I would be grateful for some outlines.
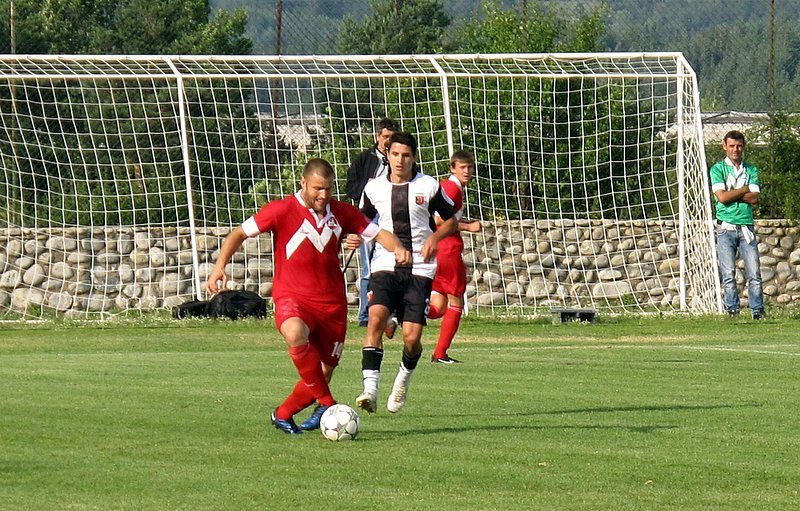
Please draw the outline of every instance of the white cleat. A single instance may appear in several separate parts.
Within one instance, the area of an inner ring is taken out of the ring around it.
[[[374,413],[377,409],[377,393],[372,393],[365,390],[363,393],[356,398],[356,403],[359,408],[369,413]]]
[[[392,413],[397,413],[402,409],[406,401],[406,397],[408,388],[408,384],[405,380],[397,379],[394,384],[390,395],[387,402],[387,410]]]

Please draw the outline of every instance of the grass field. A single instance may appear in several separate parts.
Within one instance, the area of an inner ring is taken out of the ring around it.
[[[595,325],[466,321],[450,354],[466,363],[449,367],[423,362],[413,378],[407,407],[397,416],[385,412],[385,401],[399,361],[400,343],[388,342],[378,414],[362,416],[362,431],[356,442],[330,443],[317,432],[292,438],[272,428],[267,417],[297,379],[284,347],[270,320],[232,322],[144,320],[85,326],[50,324],[0,326],[0,509],[5,510],[510,510],[514,509],[583,510],[800,510],[800,337],[795,319],[772,319],[762,322],[713,318],[603,318]],[[360,342],[365,329],[351,327],[348,346],[332,387],[339,400],[352,405],[360,389]],[[428,356],[438,330],[435,325],[425,331]]]

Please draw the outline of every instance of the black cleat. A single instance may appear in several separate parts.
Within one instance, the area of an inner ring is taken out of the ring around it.
[[[445,357],[438,358],[432,356],[431,361],[433,363],[448,364],[452,364],[461,363],[461,361],[450,357],[446,355]]]

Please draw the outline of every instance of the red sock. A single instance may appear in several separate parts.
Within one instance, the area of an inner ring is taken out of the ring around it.
[[[299,380],[295,386],[292,392],[280,406],[276,409],[276,416],[280,419],[287,420],[316,401],[309,388],[303,380]]]
[[[446,311],[442,320],[439,338],[433,356],[435,358],[443,358],[447,356],[447,352],[454,338],[459,326],[463,310],[463,307],[449,306]]]
[[[433,305],[429,305],[429,309],[427,317],[429,319],[436,319],[441,318],[444,314],[446,312],[439,309],[435,306]]]
[[[315,399],[323,406],[330,406],[336,403],[332,396],[326,379],[322,371],[321,360],[317,351],[309,344],[305,344],[301,346],[289,348],[289,353],[301,379]]]

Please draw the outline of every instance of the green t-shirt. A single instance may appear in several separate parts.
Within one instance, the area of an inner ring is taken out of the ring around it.
[[[722,160],[711,167],[710,174],[712,193],[721,190],[730,190],[740,188],[746,185],[750,186],[750,191],[760,191],[760,181],[758,168],[746,162],[742,163],[742,170],[737,174],[735,167]],[[743,201],[738,201],[726,205],[719,201],[714,194],[716,219],[736,225],[754,225],[753,206]]]

